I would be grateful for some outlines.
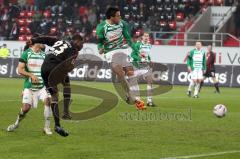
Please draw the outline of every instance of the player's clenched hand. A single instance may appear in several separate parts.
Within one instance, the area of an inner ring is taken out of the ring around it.
[[[39,83],[39,80],[37,76],[33,75],[31,75],[32,84],[33,83]]]
[[[189,66],[188,68],[188,72],[191,73],[192,71],[192,70]]]
[[[99,54],[103,54],[104,53],[104,49],[102,48],[99,49]]]

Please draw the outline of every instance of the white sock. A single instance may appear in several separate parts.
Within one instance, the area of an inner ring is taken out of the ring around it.
[[[152,85],[151,84],[147,84],[147,100],[148,104],[150,102],[152,102]]]
[[[51,110],[50,106],[46,106],[45,104],[44,109],[44,114],[45,124],[45,128],[50,128],[50,124]]]
[[[139,91],[140,89],[138,84],[138,80],[137,77],[131,77],[133,78],[129,78],[130,91],[129,94],[133,101],[134,100],[140,100],[140,95]]]
[[[189,84],[188,91],[192,91],[192,90],[194,86],[194,81],[192,79]]]
[[[195,86],[194,96],[198,95],[200,86],[200,83],[197,83]]]

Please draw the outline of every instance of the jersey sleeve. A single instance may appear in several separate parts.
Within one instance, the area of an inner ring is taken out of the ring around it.
[[[130,47],[132,47],[133,43],[131,39],[130,31],[129,26],[127,23],[128,22],[122,21],[123,25],[123,35],[127,42]]]
[[[32,41],[33,44],[38,43],[45,44],[49,46],[53,46],[56,41],[58,41],[57,38],[52,37],[48,36],[40,36],[42,37],[33,38]]]
[[[131,54],[131,56],[133,59],[133,61],[140,61],[141,60],[139,56],[140,43],[138,42],[134,43],[133,42],[132,47],[133,49],[131,50],[133,50]]]
[[[24,51],[20,58],[19,57],[19,62],[26,63],[27,63],[27,51]]]
[[[96,32],[98,40],[98,46],[97,44],[98,48],[99,49],[100,49],[104,47],[104,38],[105,40],[104,33],[104,28],[102,23],[98,24],[98,25],[96,29]]]
[[[192,68],[192,59],[193,51],[190,51],[188,55],[187,62],[187,66]]]

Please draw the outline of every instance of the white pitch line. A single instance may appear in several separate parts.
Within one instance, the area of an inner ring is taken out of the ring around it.
[[[0,100],[0,102],[11,102],[20,101],[22,100]]]
[[[196,155],[182,156],[171,157],[159,158],[162,159],[186,159],[197,158],[202,157],[217,156],[227,154],[240,153],[240,150],[234,150],[230,151],[218,152],[214,153],[202,154]]]

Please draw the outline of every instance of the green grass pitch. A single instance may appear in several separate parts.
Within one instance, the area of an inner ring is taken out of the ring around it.
[[[18,112],[21,105],[21,94],[23,79],[2,79],[0,81],[0,125],[1,129],[0,134],[0,158],[3,159],[34,159],[38,158],[59,159],[157,159],[180,156],[209,159],[233,159],[240,158],[240,92],[239,88],[221,88],[221,94],[214,94],[214,87],[203,87],[199,100],[186,97],[186,86],[176,86],[168,93],[154,97],[154,100],[158,107],[150,108],[138,114],[143,116],[149,114],[184,114],[183,118],[157,118],[153,120],[149,120],[146,118],[139,118],[126,116],[126,114],[136,115],[137,111],[134,106],[128,105],[120,99],[117,107],[106,113],[95,118],[83,121],[61,121],[64,128],[70,132],[70,136],[66,138],[61,137],[55,133],[51,136],[47,136],[42,133],[43,123],[43,105],[39,103],[38,109],[32,109],[16,131],[10,133],[6,132],[7,126],[15,121]],[[92,108],[101,101],[95,98],[79,95],[73,95],[73,102],[71,108],[73,112],[85,111]],[[116,93],[111,83],[87,82],[73,82],[71,83],[94,87]],[[218,118],[213,115],[212,110],[215,105],[220,103],[226,105],[229,110],[225,118]],[[214,153],[224,152],[221,154]],[[238,151],[233,153],[230,151]],[[51,126],[54,126],[52,121]]]

